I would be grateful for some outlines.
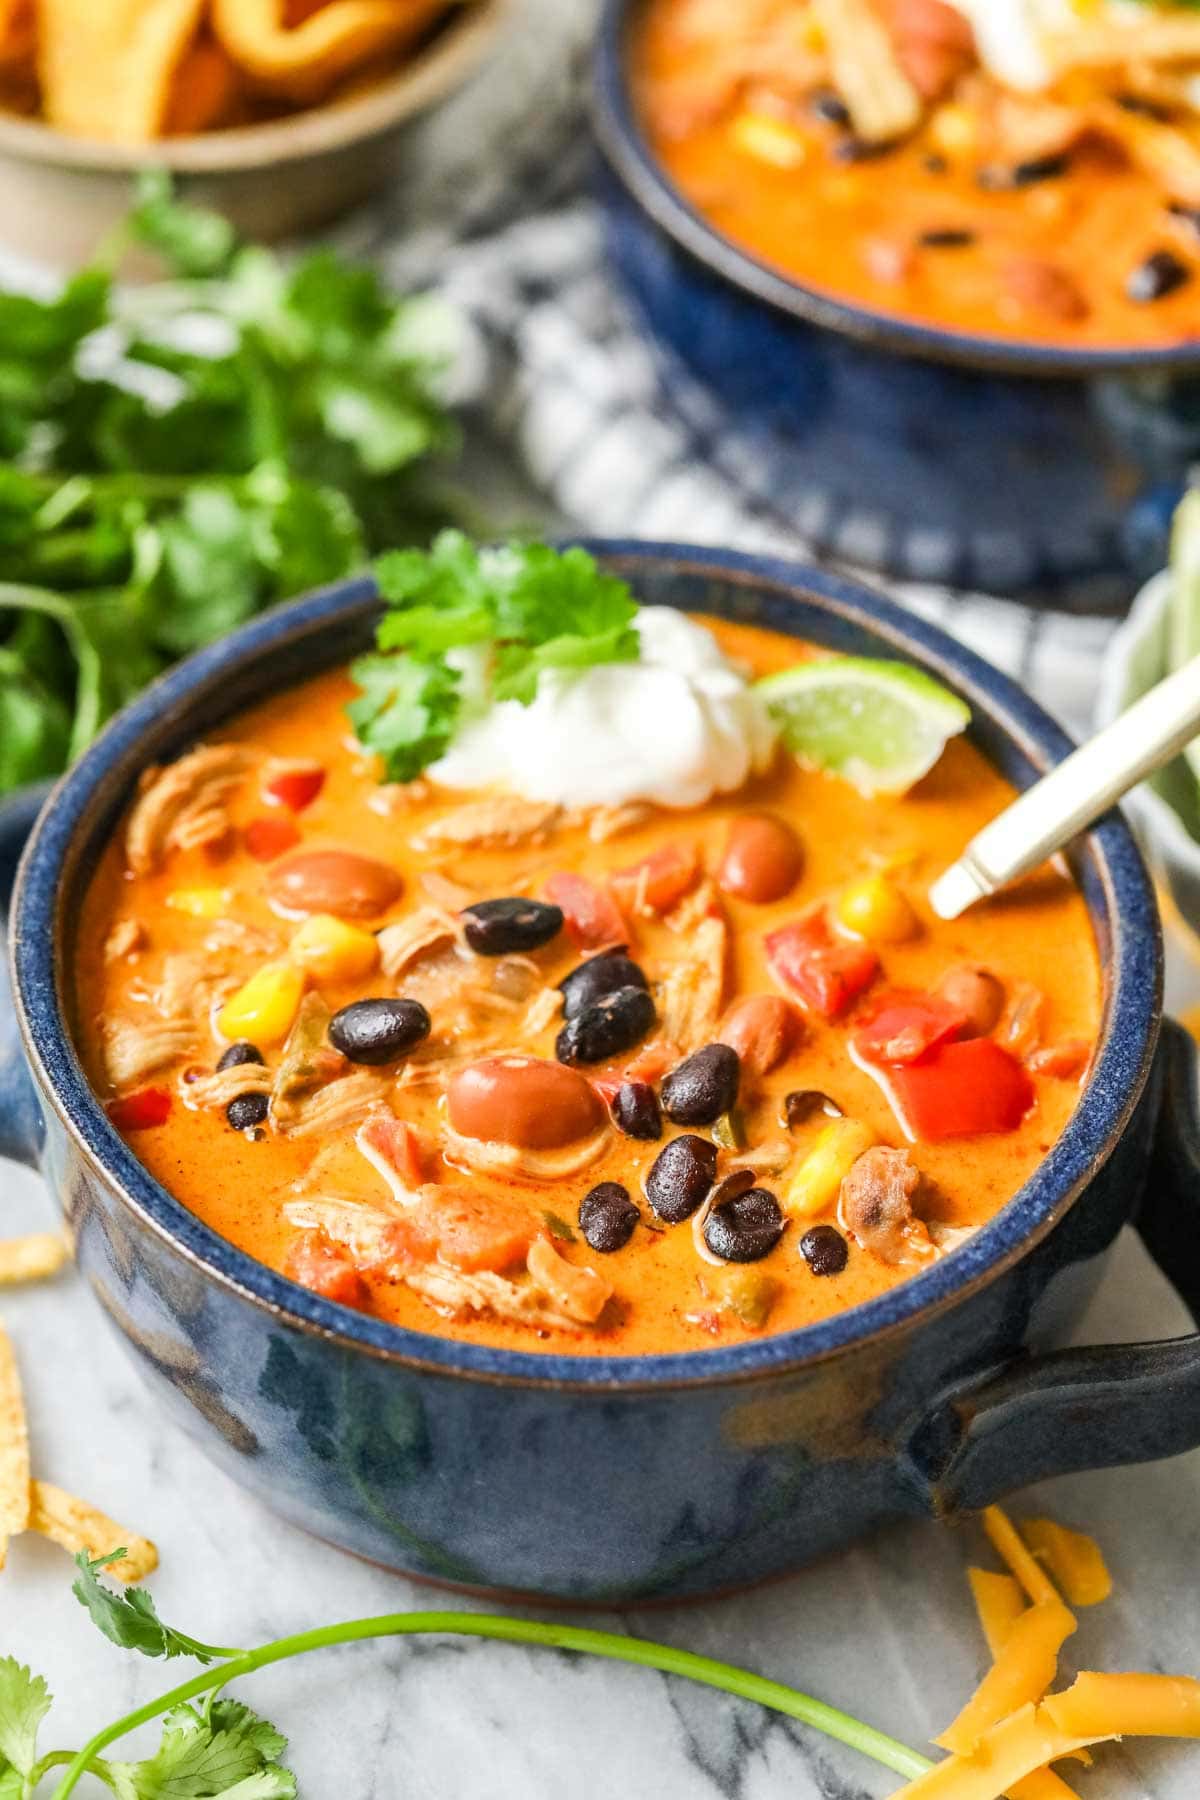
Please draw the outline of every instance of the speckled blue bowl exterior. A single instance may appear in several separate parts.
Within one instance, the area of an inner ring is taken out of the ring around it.
[[[897,576],[961,585],[1081,609],[1117,607],[1162,562],[1170,511],[1190,462],[1200,453],[1200,342],[1174,350],[1081,351],[938,331],[819,295],[761,265],[711,228],[670,182],[647,149],[633,113],[626,76],[626,33],[645,0],[607,0],[594,52],[593,117],[603,159],[601,181],[611,258],[658,345],[666,398],[697,375],[726,413],[707,433],[740,440],[736,460],[759,471],[753,486],[767,490],[763,509],[819,549]]]
[[[356,1552],[422,1576],[498,1592],[617,1604],[695,1595],[773,1576],[895,1517],[974,1505],[1051,1470],[1162,1453],[1200,1439],[1200,1361],[1155,1368],[1155,1400],[1147,1403],[1138,1352],[1093,1351],[1019,1361],[1060,1338],[1093,1287],[1115,1234],[1138,1202],[1154,1124],[1161,945],[1154,905],[1136,848],[1116,816],[1090,835],[1077,862],[1106,966],[1104,1045],[1075,1118],[1034,1179],[991,1225],[932,1269],[879,1299],[805,1331],[671,1357],[580,1357],[499,1351],[399,1329],[325,1301],[264,1268],[213,1234],[147,1175],[93,1098],[71,1042],[71,965],[81,892],[142,767],[177,753],[256,698],[353,654],[369,637],[375,601],[366,581],[343,585],[259,620],[167,676],[118,718],[57,789],[26,850],[11,919],[13,979],[37,1101],[12,1062],[0,1063],[0,1142],[38,1162],[63,1204],[86,1281],[167,1407],[233,1475],[293,1520]],[[1018,689],[945,636],[853,586],[787,565],[672,547],[600,546],[645,599],[757,622],[842,650],[900,655],[922,663],[970,699],[978,742],[1019,783],[1065,751],[1064,737]]]

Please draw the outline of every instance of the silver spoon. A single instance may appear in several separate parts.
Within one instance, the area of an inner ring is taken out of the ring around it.
[[[1021,795],[971,841],[959,859],[928,890],[931,907],[940,918],[951,921],[982,899],[994,894],[1054,855],[1147,775],[1160,768],[1200,734],[1200,659],[1198,655],[1147,693],[1129,709]]]

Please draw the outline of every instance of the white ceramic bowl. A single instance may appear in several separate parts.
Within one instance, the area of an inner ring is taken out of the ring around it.
[[[1123,806],[1140,839],[1163,898],[1193,933],[1200,936],[1200,784],[1181,757],[1128,795]],[[1096,713],[1097,726],[1107,724],[1167,674],[1166,631],[1171,578],[1166,571],[1154,577],[1139,593],[1127,619],[1112,639],[1102,666]]]

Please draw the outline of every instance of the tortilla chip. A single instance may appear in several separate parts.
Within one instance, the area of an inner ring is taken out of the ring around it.
[[[39,66],[47,122],[65,131],[115,143],[138,144],[160,136],[170,101],[174,73],[195,37],[206,0],[41,0]]]
[[[136,1582],[158,1566],[158,1552],[153,1543],[121,1526],[90,1504],[49,1483],[34,1480],[30,1485],[28,1527],[54,1542],[73,1555],[85,1550],[91,1559],[107,1556],[120,1548],[127,1552],[122,1559],[110,1565],[106,1572],[126,1583]]]
[[[36,22],[33,0],[0,0],[0,66],[26,62],[34,54],[36,35]]]
[[[11,1342],[4,1327],[0,1324],[0,1570],[5,1566],[9,1538],[27,1529],[31,1509],[28,1428],[19,1373]]]
[[[65,1239],[58,1233],[37,1233],[9,1239],[0,1239],[0,1285],[12,1285],[47,1278],[60,1270],[69,1258],[69,1248]]]
[[[286,0],[212,0],[212,27],[234,61],[259,85],[298,101],[312,99],[328,89],[341,77],[383,51],[398,49],[411,42],[448,8],[447,0],[331,0],[289,29]]]
[[[163,123],[163,135],[189,135],[220,127],[229,122],[240,94],[238,74],[224,47],[206,35],[197,39],[183,57],[176,70]]]

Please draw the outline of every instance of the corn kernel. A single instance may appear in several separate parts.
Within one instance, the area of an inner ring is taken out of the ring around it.
[[[919,922],[911,904],[901,890],[885,874],[875,873],[863,878],[846,889],[839,900],[836,910],[838,921],[849,931],[872,943],[890,944],[903,942],[913,937],[919,929]]]
[[[826,48],[827,41],[824,25],[811,11],[800,20],[799,35],[801,47],[818,51]]]
[[[263,965],[229,1000],[218,1015],[217,1028],[230,1041],[248,1040],[258,1045],[279,1042],[286,1036],[296,1016],[307,983],[304,973],[291,963],[279,961]]]
[[[796,1169],[786,1187],[783,1198],[784,1210],[794,1218],[813,1218],[830,1210],[836,1204],[842,1182],[859,1156],[874,1144],[875,1139],[868,1127],[851,1118],[839,1118],[831,1121],[822,1129],[809,1152]]]
[[[379,955],[377,941],[371,933],[329,914],[313,914],[301,925],[291,940],[290,956],[319,980],[348,981],[364,977],[375,968]]]
[[[216,919],[224,916],[229,908],[231,896],[228,890],[212,887],[200,887],[175,890],[167,894],[165,903],[168,908],[202,919]]]
[[[937,149],[947,155],[967,155],[975,150],[978,140],[977,120],[969,108],[963,105],[951,103],[938,108],[929,123],[929,135]]]
[[[728,136],[735,147],[758,160],[785,169],[798,167],[805,160],[806,148],[803,136],[788,125],[765,114],[743,111],[731,123]]]

